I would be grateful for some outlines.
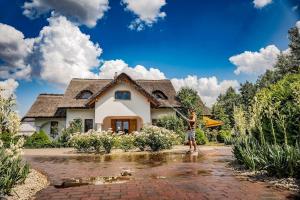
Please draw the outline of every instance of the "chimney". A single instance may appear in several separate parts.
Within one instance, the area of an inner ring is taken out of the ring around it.
[[[115,79],[116,79],[118,75],[117,71],[116,73],[115,71],[114,78]]]

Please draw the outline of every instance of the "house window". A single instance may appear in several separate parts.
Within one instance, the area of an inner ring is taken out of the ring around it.
[[[151,93],[158,99],[162,99],[167,100],[168,98],[163,92],[159,90],[156,90]]]
[[[115,99],[118,100],[130,100],[131,98],[131,93],[128,91],[116,91],[115,94]]]
[[[53,139],[54,138],[58,135],[58,121],[51,121],[50,128],[50,135]]]
[[[93,119],[85,119],[84,127],[84,131],[86,132],[92,129],[93,129]]]
[[[86,99],[90,98],[93,94],[92,92],[88,90],[83,90],[85,91],[81,91],[77,96],[77,99]]]

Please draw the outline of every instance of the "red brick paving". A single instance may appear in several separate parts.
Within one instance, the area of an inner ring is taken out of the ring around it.
[[[47,174],[51,183],[50,186],[42,190],[36,194],[36,199],[96,199],[126,199],[130,200],[141,199],[157,200],[170,199],[239,199],[243,200],[252,199],[262,199],[262,200],[295,198],[293,192],[276,189],[265,183],[245,181],[234,175],[232,170],[226,167],[227,161],[231,159],[231,154],[230,150],[221,148],[203,152],[203,156],[186,158],[185,155],[170,156],[166,159],[163,157],[160,159],[145,157],[140,158],[132,157],[127,158],[120,157],[116,159],[110,159],[110,162],[104,162],[102,158],[97,161],[97,158],[88,158],[83,160],[65,158],[61,159],[40,158],[26,157],[33,167]],[[54,187],[53,184],[63,180],[63,178],[99,176],[112,176],[118,174],[121,168],[126,167],[134,170],[133,180],[124,183],[118,184],[90,185],[60,189]],[[163,176],[164,178],[157,179],[156,176]],[[152,160],[149,164],[148,159]]]

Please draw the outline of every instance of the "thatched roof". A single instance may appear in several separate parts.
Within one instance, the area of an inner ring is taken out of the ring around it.
[[[150,101],[153,107],[170,107],[168,106],[180,107],[180,103],[176,99],[176,92],[170,80],[132,80],[127,74],[121,73],[117,78],[113,79],[80,79],[76,78],[72,79],[65,92],[63,95],[59,94],[40,94],[24,118],[51,117],[65,117],[65,110],[68,108],[86,108],[94,106],[94,101],[105,92],[116,84],[121,83],[119,84],[129,83]],[[83,91],[90,91],[93,95],[88,99],[81,99],[77,96]],[[152,93],[155,91],[161,91],[168,99],[157,99]],[[203,105],[204,112],[202,113],[205,115],[209,115],[209,109]]]
[[[147,91],[139,84],[128,76],[127,74],[123,73],[119,75],[113,80],[111,82],[101,89],[91,97],[89,99],[86,105],[89,106],[93,105],[97,100],[101,96],[108,91],[108,90],[116,85],[121,84],[128,84],[130,85],[138,91],[151,102],[152,105],[156,107],[160,105],[160,104],[156,98]]]
[[[23,119],[26,118],[39,118],[58,117],[56,118],[64,117],[66,116],[64,111],[59,109],[58,108],[59,104],[60,104],[63,97],[63,94],[40,94]]]

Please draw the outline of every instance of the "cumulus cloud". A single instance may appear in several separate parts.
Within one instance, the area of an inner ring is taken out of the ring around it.
[[[254,0],[253,3],[254,3],[254,7],[257,8],[262,8],[271,3],[272,3],[272,0]]]
[[[0,52],[0,59],[5,63],[0,69],[1,78],[6,78],[10,77],[19,79],[26,77],[34,76],[50,82],[65,85],[74,77],[83,78],[94,78],[98,77],[91,71],[94,67],[98,67],[100,62],[99,57],[103,51],[96,42],[96,44],[91,41],[89,35],[82,33],[78,27],[69,21],[63,16],[53,16],[48,19],[49,25],[42,28],[37,38],[24,38],[24,35],[19,31],[10,26],[1,24],[0,27],[0,46],[2,50]]]
[[[134,67],[130,67],[122,60],[116,59],[118,60],[114,60],[106,61],[104,62],[100,69],[99,76],[99,78],[113,78],[116,72],[119,74],[123,72],[129,75],[131,78],[136,79],[150,79],[155,80],[160,79],[164,79],[166,78],[163,72],[162,72],[158,69],[153,68],[147,69],[143,66],[142,65],[138,65]]]
[[[268,47],[262,48],[257,52],[246,51],[240,54],[233,56],[229,58],[230,62],[236,66],[237,67],[234,73],[238,75],[238,74],[242,73],[249,74],[256,74],[258,75],[263,73],[268,69],[272,69],[277,60],[279,53],[280,55],[280,50],[274,45],[269,45]]]
[[[4,63],[0,67],[0,74],[2,78],[14,77],[17,78],[28,78],[30,74],[30,66],[26,65],[26,60],[27,56],[31,53],[32,47],[32,40],[25,39],[23,33],[17,30],[13,27],[2,23],[0,23],[0,60]]]
[[[97,24],[97,20],[101,19],[104,15],[104,14],[109,8],[109,0],[32,0],[29,2],[25,2],[23,6],[24,9],[23,14],[28,17],[32,19],[36,18],[43,14],[47,13],[51,11],[54,11],[59,14],[65,16],[70,20],[77,23],[86,25],[89,27],[93,27]]]
[[[298,27],[299,35],[300,33],[300,21],[297,21],[296,24],[297,29]]]
[[[19,84],[18,83],[18,82],[13,79],[7,79],[9,80],[1,81],[0,82],[0,96],[4,98],[7,98],[11,96],[11,95],[15,95],[15,91]]]
[[[211,106],[216,102],[217,97],[221,94],[225,93],[225,92],[230,86],[236,89],[240,86],[239,85],[238,81],[234,80],[225,80],[220,82],[215,76],[209,77],[200,77],[188,75],[186,78],[180,79],[175,78],[171,79],[172,83],[177,91],[181,88],[187,86],[192,88],[196,90],[205,104],[210,107]]]
[[[64,85],[68,83],[73,77],[84,78],[92,78],[97,76],[89,70],[99,65],[99,56],[101,55],[102,51],[98,44],[94,44],[90,39],[90,36],[81,32],[79,28],[62,16],[53,16],[48,19],[50,25],[43,27],[38,37],[34,39],[33,53],[30,60],[35,74],[42,78],[44,80]]]
[[[139,31],[143,30],[146,26],[151,26],[160,19],[164,18],[167,14],[165,12],[161,12],[161,8],[165,5],[166,5],[166,1],[164,0],[122,0],[122,4],[126,5],[125,10],[127,10],[132,12],[138,17],[134,20],[133,20],[129,26],[130,29]]]

